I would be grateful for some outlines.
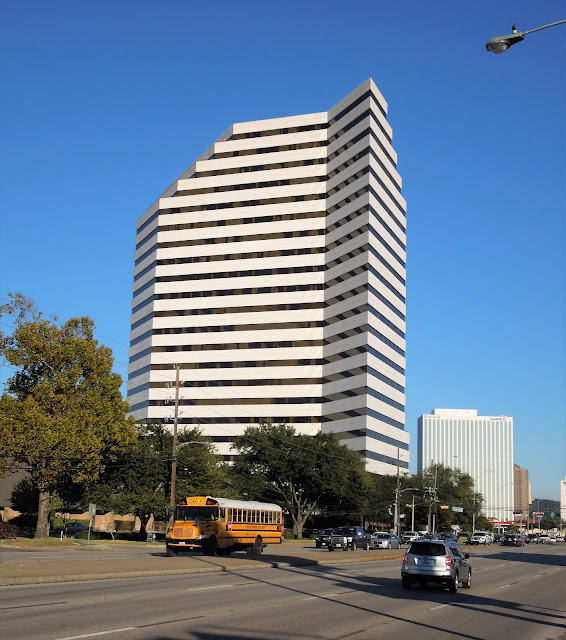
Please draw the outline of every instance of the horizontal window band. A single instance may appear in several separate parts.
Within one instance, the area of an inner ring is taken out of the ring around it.
[[[152,214],[145,223],[144,223],[140,226],[136,228],[136,236],[140,233],[154,222],[159,216],[159,210],[158,210]]]
[[[404,461],[398,461],[397,458],[392,458],[392,457],[365,450],[367,451],[360,451],[360,454],[367,458],[392,465],[404,469],[409,470],[409,463]]]
[[[289,340],[285,341],[275,341],[235,343],[199,344],[185,345],[163,346],[155,347],[153,352],[168,353],[193,352],[230,350],[234,351],[259,349],[305,348],[323,346],[323,340],[300,340],[294,341]]]
[[[158,249],[220,244],[227,244],[243,242],[251,242],[269,240],[286,239],[303,237],[324,236],[325,232],[324,229],[315,229],[313,230],[306,230],[290,232],[284,232],[268,234],[255,234],[243,236],[234,236],[206,238],[195,240],[186,240],[166,242],[160,242],[156,245]]]
[[[372,409],[367,409],[367,415],[375,419],[390,425],[394,427],[404,431],[405,427],[404,423],[402,423],[380,413]]]
[[[149,272],[156,267],[157,263],[158,262],[154,260],[154,261],[140,272],[134,276],[134,283],[140,279]]]
[[[315,359],[297,359],[275,360],[250,361],[206,362],[198,363],[194,362],[186,363],[179,363],[180,370],[201,369],[214,369],[253,368],[280,367],[294,367],[315,366],[325,364],[322,358]],[[172,362],[160,365],[156,364],[152,364],[152,370],[171,370]],[[154,346],[153,353],[160,353]]]
[[[157,251],[157,247],[158,246],[154,245],[145,253],[139,257],[135,260],[134,265],[137,266],[140,264],[153,253]]]
[[[152,320],[154,316],[150,313],[133,324],[130,326],[131,332],[141,326],[147,322]]]
[[[157,311],[153,314],[156,318],[161,317],[177,317],[201,315],[219,315],[237,313],[249,313],[279,311],[296,311],[322,309],[324,308],[324,302],[306,303],[293,303],[264,305],[244,306],[222,307],[207,309],[200,308],[196,309]]]
[[[212,272],[192,274],[182,274],[171,276],[160,276],[154,280],[159,283],[166,282],[179,282],[209,280],[230,278],[268,276],[293,274],[314,273],[320,273],[325,271],[325,265],[302,265],[304,266],[274,268],[270,269],[259,269],[234,271]]]
[[[140,242],[136,244],[135,249],[136,251],[146,244],[147,242],[157,235],[158,231],[158,227],[146,236]]]
[[[233,134],[228,140],[236,140],[251,139],[261,137],[266,137],[274,135],[284,135],[294,133],[304,132],[327,129],[329,125],[326,123],[319,123],[311,125],[304,125],[292,127],[269,130],[265,130],[250,132],[239,134]]]
[[[159,227],[159,231],[172,231],[230,226],[252,224],[258,224],[287,221],[304,220],[322,218],[326,215],[325,211],[315,211],[311,212],[299,212],[295,214],[282,214],[218,220],[190,223],[183,223],[171,225],[164,225]]]
[[[325,253],[325,247],[310,247],[306,248],[299,248],[283,250],[259,251],[240,253],[187,257],[181,258],[162,259],[157,261],[157,265],[187,264],[209,262],[249,259],[258,259],[316,254],[321,254]]]
[[[272,188],[296,185],[317,183],[326,181],[326,175],[312,176],[256,182],[247,182],[238,184],[220,185],[215,186],[190,189],[184,189],[177,192],[176,196],[180,197],[221,193],[232,193],[236,191],[243,191],[251,189]]]
[[[277,379],[260,379],[212,380],[184,380],[180,382],[180,386],[187,388],[203,388],[226,387],[238,387],[243,386],[252,387],[275,386],[287,386],[322,385],[322,378],[279,378]],[[154,389],[174,389],[176,383],[172,382],[152,382],[150,388]],[[152,370],[156,370],[153,365]]]
[[[390,367],[394,370],[403,375],[405,375],[405,371],[404,368],[398,365],[390,359],[385,356],[369,345],[367,350],[369,354],[378,359]]]
[[[316,397],[299,397],[295,398],[285,397],[278,398],[274,397],[267,398],[263,397],[253,398],[215,398],[197,399],[179,398],[178,405],[182,407],[189,406],[199,406],[203,407],[212,406],[232,406],[255,405],[280,405],[284,404],[299,405],[307,405],[320,404],[320,398]],[[159,407],[174,404],[174,399],[169,401],[165,400],[149,400],[149,407]]]
[[[370,97],[371,101],[382,114],[385,119],[387,114],[377,100],[371,89],[351,103],[335,116],[328,124],[329,127],[336,123],[343,118],[360,104]]]
[[[132,315],[134,314],[155,300],[155,296],[151,294],[151,296],[132,308]]]
[[[325,285],[321,284],[289,285],[284,285],[273,287],[255,287],[236,289],[216,290],[158,294],[154,297],[157,300],[194,299],[201,298],[246,295],[265,294],[289,292],[310,291],[322,291]]]
[[[325,326],[324,321],[304,321],[300,322],[285,322],[257,324],[199,326],[193,327],[181,327],[158,329],[153,329],[153,335],[172,335],[202,333],[219,333],[243,331],[259,331],[284,329],[282,330],[301,328],[321,328]]]
[[[394,389],[404,394],[405,392],[405,387],[397,383],[391,379],[377,371],[371,367],[367,366],[367,371],[368,375],[373,377],[390,386]]]
[[[262,171],[276,170],[326,164],[326,158],[316,158],[312,159],[307,159],[284,162],[280,162],[261,165],[248,165],[215,170],[199,171],[195,173],[194,177],[198,178],[205,177],[214,177],[224,175],[231,175],[235,174]]]
[[[232,152],[224,152],[214,153],[210,159],[212,160],[239,157],[244,157],[250,155],[254,155],[306,149],[312,148],[325,147],[327,144],[326,140],[322,141],[316,141],[283,145],[268,147],[263,147],[254,149],[236,150]]]

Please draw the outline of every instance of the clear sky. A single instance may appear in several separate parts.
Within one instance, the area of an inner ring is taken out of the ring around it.
[[[417,417],[433,408],[477,408],[480,415],[506,415],[515,418],[515,462],[529,471],[535,497],[559,499],[559,484],[566,474],[565,347],[565,272],[566,24],[536,32],[501,56],[488,53],[483,46],[490,37],[509,33],[514,22],[524,31],[566,18],[564,1],[486,0],[467,2],[453,0],[232,2],[113,0],[4,1],[0,15],[1,80],[1,196],[0,297],[16,290],[34,299],[42,310],[64,319],[85,314],[95,320],[98,340],[114,349],[116,370],[126,379],[136,219],[231,123],[326,110],[370,76],[386,98],[408,207],[407,391],[406,426],[412,435],[411,472],[416,472]],[[2,366],[2,379],[11,372]]]

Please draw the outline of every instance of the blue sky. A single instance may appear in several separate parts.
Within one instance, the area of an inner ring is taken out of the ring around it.
[[[416,471],[416,418],[434,408],[477,408],[480,415],[513,415],[515,428],[515,462],[529,470],[535,497],[559,499],[559,482],[566,474],[565,345],[565,272],[566,24],[536,32],[501,56],[490,55],[483,46],[490,37],[508,33],[514,21],[522,31],[566,18],[565,2],[510,0],[465,2],[453,0],[406,1],[216,2],[106,0],[50,3],[22,0],[3,4],[0,30],[2,105],[0,297],[17,290],[34,299],[42,310],[66,318],[87,314],[96,322],[98,339],[114,349],[116,371],[126,378],[135,228],[136,220],[170,183],[233,122],[326,110],[370,76],[386,98],[408,207],[407,428],[412,435],[411,472]]]

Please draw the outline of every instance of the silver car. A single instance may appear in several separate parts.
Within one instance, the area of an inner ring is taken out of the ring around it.
[[[440,584],[446,587],[452,592],[456,592],[460,583],[465,588],[471,588],[472,569],[468,559],[470,554],[464,554],[455,542],[435,539],[413,541],[403,558],[401,573],[403,589],[410,589],[413,583],[417,582],[424,586],[428,582]]]
[[[372,534],[370,542],[370,549],[377,549],[381,548],[388,549],[400,549],[401,545],[401,541],[396,535],[385,533],[380,532]]]

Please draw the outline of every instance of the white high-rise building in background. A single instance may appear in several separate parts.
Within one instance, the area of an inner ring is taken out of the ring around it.
[[[477,416],[477,410],[433,409],[431,413],[423,415],[418,419],[418,474],[431,465],[440,464],[463,471],[473,478],[477,492],[481,493],[484,499],[483,512],[488,518],[492,518],[500,522],[512,522],[514,506],[513,435],[513,418],[506,416]]]
[[[140,218],[137,225],[127,398],[136,419],[172,423],[176,365],[180,365],[180,401],[179,426],[198,426],[215,444],[219,453],[230,459],[232,438],[262,420],[290,424],[300,433],[330,432],[365,459],[367,469],[379,473],[396,473],[398,458],[402,473],[409,472],[409,435],[405,430],[405,278],[406,212],[385,101],[372,80],[368,80],[329,111],[234,124],[203,153]]]

